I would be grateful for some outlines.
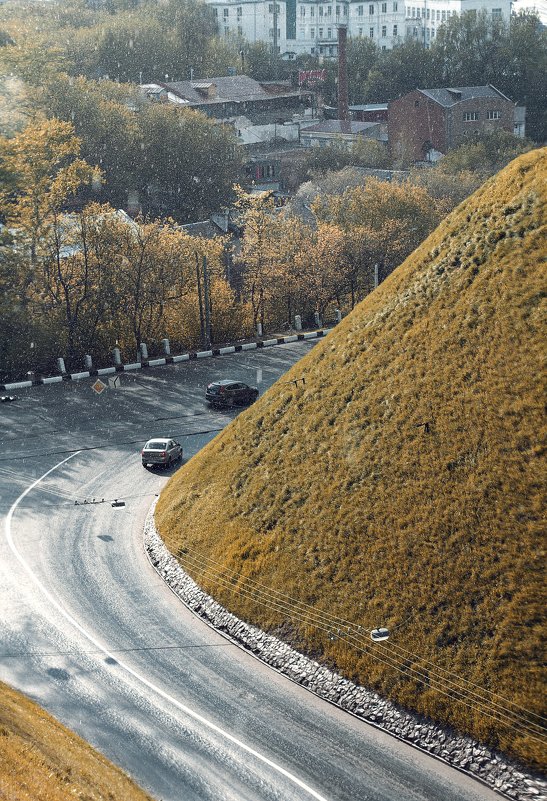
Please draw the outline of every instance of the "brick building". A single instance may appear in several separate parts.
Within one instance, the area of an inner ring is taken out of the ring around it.
[[[432,150],[443,154],[461,144],[472,134],[503,130],[514,134],[516,121],[516,104],[491,85],[484,86],[429,89],[418,89],[388,103],[388,132],[390,149],[395,158],[400,157],[414,161],[427,160]]]

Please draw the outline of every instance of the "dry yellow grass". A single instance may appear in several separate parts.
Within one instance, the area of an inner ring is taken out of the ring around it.
[[[344,674],[406,706],[470,734],[536,766],[544,763],[544,740],[535,725],[542,711],[543,553],[545,290],[545,188],[547,149],[524,154],[468,199],[367,299],[250,409],[241,415],[171,480],[157,504],[157,523],[166,543],[191,574],[213,595],[241,617],[284,636],[305,651],[336,666]],[[393,632],[386,646],[333,637],[328,627],[311,618],[314,614],[348,620],[351,632],[386,624]],[[273,591],[292,599],[281,610]],[[260,588],[271,588],[265,601]]]
[[[138,788],[120,769],[114,766],[76,735],[67,729],[34,703],[0,682],[0,798],[12,801],[66,801],[70,798],[86,801],[151,801],[151,797]]]

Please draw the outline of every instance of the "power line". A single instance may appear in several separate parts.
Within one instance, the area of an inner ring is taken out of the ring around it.
[[[334,632],[358,650],[371,656],[384,664],[470,708],[477,709],[497,722],[514,729],[519,725],[519,731],[524,731],[535,739],[542,737],[546,727],[528,718],[545,719],[517,704],[493,693],[486,697],[484,689],[452,672],[397,646],[376,644],[368,641],[355,624],[324,612],[250,579],[241,580],[241,576],[230,575],[218,562],[197,552],[196,556],[188,553],[179,556],[180,561],[188,560],[193,568],[200,572],[203,577],[207,577],[232,590],[237,589],[238,594],[275,612],[281,613],[302,623],[326,632],[330,635]],[[401,651],[415,660],[432,666],[432,670],[425,672],[410,665],[402,666],[398,660],[402,659]],[[496,701],[495,697],[522,711],[524,715]],[[477,692],[469,687],[481,690]],[[367,634],[371,631],[364,629]]]

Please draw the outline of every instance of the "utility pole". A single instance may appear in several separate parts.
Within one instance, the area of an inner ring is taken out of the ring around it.
[[[211,343],[211,331],[210,308],[210,289],[207,265],[207,260],[206,256],[203,256],[203,273],[204,295],[205,319],[205,348],[209,350]]]

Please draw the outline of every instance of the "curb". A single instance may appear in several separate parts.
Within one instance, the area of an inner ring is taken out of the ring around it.
[[[23,381],[0,384],[0,391],[10,391],[38,386],[79,380],[92,377],[99,378],[104,375],[110,375],[123,372],[181,363],[187,361],[242,352],[323,337],[333,329],[327,328],[310,332],[302,333],[211,349],[206,351],[190,352],[185,354],[125,364],[79,372]]]
[[[472,778],[501,797],[515,801],[545,801],[547,797],[547,783],[541,778],[528,773],[519,765],[492,749],[418,715],[405,711],[362,686],[356,685],[328,668],[296,651],[292,647],[252,625],[245,623],[223,607],[196,584],[167,549],[155,527],[154,516],[157,497],[149,509],[144,526],[143,547],[151,566],[175,596],[194,614],[223,637],[272,669],[317,696],[359,719]]]

